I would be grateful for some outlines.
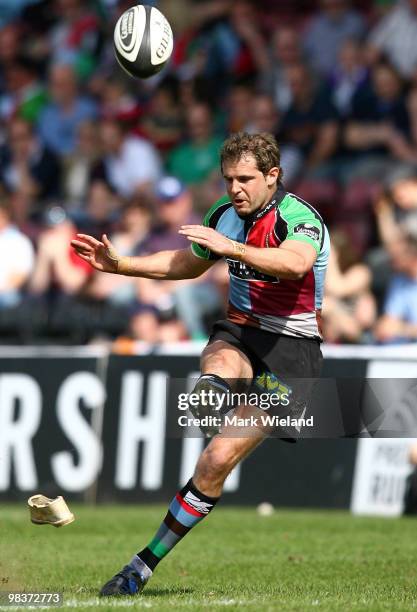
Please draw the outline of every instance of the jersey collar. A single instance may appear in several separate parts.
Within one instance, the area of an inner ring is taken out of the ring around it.
[[[271,199],[265,207],[260,210],[256,212],[247,219],[250,221],[255,222],[263,217],[273,208],[280,205],[287,193],[284,188],[283,184],[280,182],[277,187],[277,189]]]

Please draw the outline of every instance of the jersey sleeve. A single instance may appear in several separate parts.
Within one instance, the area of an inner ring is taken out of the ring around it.
[[[202,225],[216,230],[218,219],[218,215],[215,214],[218,209],[229,201],[229,199],[227,196],[223,196],[211,207],[204,217]],[[191,249],[194,255],[200,258],[207,260],[214,261],[222,259],[222,256],[213,253],[208,249],[201,246],[194,242],[191,243]]]
[[[287,233],[286,240],[294,240],[307,243],[313,246],[313,247],[319,255],[323,244],[325,227],[320,217],[306,207],[303,206],[287,219]]]

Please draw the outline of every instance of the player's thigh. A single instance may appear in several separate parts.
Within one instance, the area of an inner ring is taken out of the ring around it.
[[[205,347],[201,357],[201,370],[203,374],[215,374],[222,378],[229,379],[252,379],[253,375],[253,369],[249,359],[242,351],[222,340],[216,340]]]

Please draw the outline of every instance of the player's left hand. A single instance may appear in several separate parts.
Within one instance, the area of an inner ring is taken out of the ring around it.
[[[200,225],[183,225],[179,231],[179,233],[186,236],[188,240],[194,242],[218,255],[228,257],[234,254],[233,242],[228,238],[211,228]]]

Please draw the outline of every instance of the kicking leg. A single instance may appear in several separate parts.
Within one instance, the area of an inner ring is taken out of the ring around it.
[[[202,453],[197,463],[192,480],[196,487],[205,494],[218,499],[222,493],[224,482],[229,474],[236,465],[247,456],[262,442],[265,437],[265,433],[258,429],[255,435],[252,430],[249,436],[240,438],[232,437],[224,437],[228,434],[221,434],[213,438]]]
[[[252,432],[249,438],[230,438],[219,435],[213,438],[200,456],[193,476],[183,488],[174,497],[169,507],[168,512],[155,536],[148,546],[137,553],[136,566],[141,569],[143,563],[147,571],[153,572],[157,565],[188,532],[211,512],[219,500],[222,492],[224,482],[231,470],[259,444],[266,435],[259,430],[256,437]]]
[[[260,431],[249,437],[228,437],[224,433],[213,438],[200,457],[193,476],[188,482],[175,496],[171,502],[167,514],[154,537],[146,547],[137,553],[128,564],[102,588],[100,594],[105,596],[114,595],[132,595],[140,592],[148,581],[157,565],[183,537],[213,509],[220,497],[225,479],[235,465],[252,451],[266,436]],[[215,381],[224,378],[249,378],[253,376],[252,367],[247,357],[237,349],[222,341],[217,341],[207,347],[202,356],[202,375],[212,375]]]

